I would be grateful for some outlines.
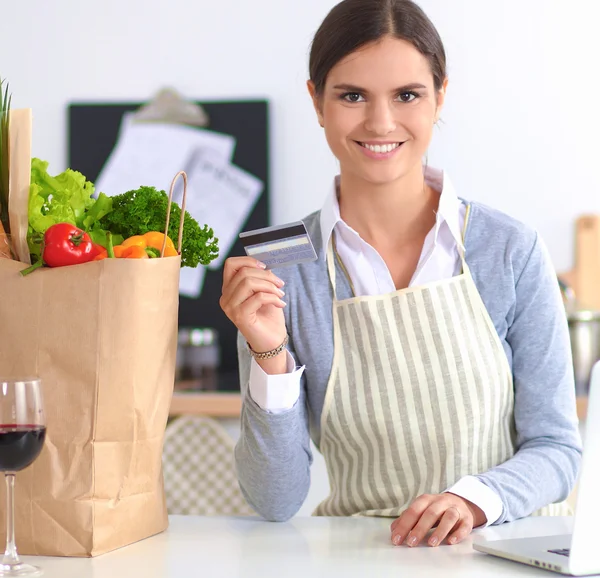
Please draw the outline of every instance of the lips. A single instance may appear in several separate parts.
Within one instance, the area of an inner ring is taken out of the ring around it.
[[[402,143],[398,142],[394,143],[376,144],[371,144],[359,142],[360,145],[366,148],[372,152],[379,153],[388,153],[395,149],[399,147]]]
[[[372,158],[388,158],[394,155],[405,142],[384,142],[380,143],[374,142],[367,142],[355,141],[364,151],[366,155]]]

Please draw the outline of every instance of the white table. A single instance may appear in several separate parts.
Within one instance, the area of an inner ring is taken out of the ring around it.
[[[546,571],[499,559],[474,551],[471,541],[570,533],[573,518],[528,518],[509,524],[476,531],[468,540],[457,546],[443,546],[433,549],[425,546],[412,549],[391,546],[389,529],[390,520],[378,518],[344,518],[298,517],[286,523],[270,523],[254,518],[221,518],[172,516],[166,532],[113,552],[91,559],[69,558],[23,557],[24,561],[43,566],[46,578],[178,578],[190,576],[201,578],[354,578],[371,576],[382,577],[442,577],[479,578],[503,576],[554,576]]]

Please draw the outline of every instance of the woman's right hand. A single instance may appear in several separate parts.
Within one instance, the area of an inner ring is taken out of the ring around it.
[[[285,294],[281,289],[285,283],[271,271],[265,270],[265,266],[252,257],[232,257],[225,260],[223,279],[222,295],[220,299],[220,306],[227,316],[236,326],[254,351],[259,352],[271,351],[281,345],[287,335],[283,310],[286,304],[280,299]]]

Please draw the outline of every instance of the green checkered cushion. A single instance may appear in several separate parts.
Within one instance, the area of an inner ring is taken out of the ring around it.
[[[254,515],[253,510],[249,507],[240,491],[235,472],[233,452],[234,442],[225,429],[215,419],[199,416],[185,416],[176,419],[167,426],[163,452],[163,467],[167,507],[169,514],[200,515]]]

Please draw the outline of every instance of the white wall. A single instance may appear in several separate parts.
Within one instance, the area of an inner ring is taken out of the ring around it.
[[[101,0],[3,0],[0,4],[0,74],[10,80],[15,106],[34,109],[34,155],[50,160],[52,171],[64,170],[66,155],[66,104],[72,100],[145,100],[164,85],[172,85],[188,97],[199,99],[267,97],[272,101],[272,143],[273,221],[282,222],[296,219],[319,207],[337,168],[315,119],[305,87],[309,43],[320,22],[336,0]],[[541,230],[558,271],[570,268],[573,262],[572,226],[577,214],[600,211],[600,146],[600,115],[597,104],[600,93],[600,34],[596,33],[600,15],[600,0],[420,0],[444,38],[449,58],[450,85],[443,125],[431,146],[430,164],[447,168],[462,196],[482,201],[516,216]],[[302,513],[309,513],[327,489],[321,456],[316,461],[314,489]]]
[[[0,74],[10,79],[16,107],[33,107],[35,117],[34,154],[51,161],[51,171],[65,168],[66,103],[76,99],[145,100],[164,84],[173,85],[186,96],[201,99],[268,97],[272,102],[272,140],[273,218],[276,223],[297,219],[320,206],[336,166],[314,117],[305,86],[309,45],[312,35],[335,0],[169,0],[95,0],[5,0],[0,3]],[[600,212],[600,174],[598,170],[600,122],[596,101],[600,92],[600,35],[596,33],[600,14],[600,0],[420,0],[443,36],[449,57],[450,90],[443,124],[432,145],[430,163],[447,168],[462,196],[491,204],[537,227],[547,242],[556,267],[562,271],[572,265],[572,229],[575,216],[584,212]]]

